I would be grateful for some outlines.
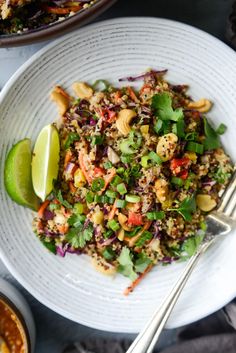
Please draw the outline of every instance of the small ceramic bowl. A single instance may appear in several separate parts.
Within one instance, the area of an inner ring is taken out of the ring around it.
[[[33,353],[35,344],[35,326],[32,314],[29,306],[24,298],[17,289],[10,284],[6,281],[0,278],[0,302],[4,303],[4,304],[14,315],[22,337],[25,347],[25,353]]]
[[[118,0],[97,0],[91,7],[63,20],[51,24],[47,26],[41,27],[32,31],[25,32],[17,34],[4,35],[0,35],[0,47],[11,47],[25,45],[30,44],[41,41],[45,41],[59,36],[68,32],[72,31],[72,30],[92,21],[96,17],[105,11]]]

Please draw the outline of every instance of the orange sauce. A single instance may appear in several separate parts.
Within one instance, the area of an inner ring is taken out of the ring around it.
[[[15,314],[10,308],[10,307],[1,300],[0,301],[0,336],[2,336],[6,343],[10,351],[10,353],[27,353],[26,346],[26,339],[24,336],[22,325],[21,325],[19,320]]]

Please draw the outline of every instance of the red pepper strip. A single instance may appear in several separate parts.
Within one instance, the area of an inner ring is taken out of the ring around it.
[[[136,212],[129,211],[128,218],[128,223],[134,225],[138,226],[143,224],[143,222],[142,215],[140,214],[134,213]]]
[[[70,13],[71,12],[77,12],[83,7],[79,6],[71,6],[66,8],[56,7],[44,5],[43,8],[46,12],[59,15],[65,15]]]

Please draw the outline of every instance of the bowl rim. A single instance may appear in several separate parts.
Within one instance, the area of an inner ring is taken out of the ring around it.
[[[36,29],[31,31],[27,31],[22,33],[9,35],[0,35],[0,48],[8,47],[12,47],[30,44],[36,43],[41,41],[45,41],[57,36],[65,34],[72,30],[81,26],[87,23],[104,12],[118,0],[97,0],[97,2],[87,9],[77,13],[70,17],[68,17],[61,21],[54,22],[46,27],[40,27]]]
[[[17,307],[4,293],[0,292],[0,302],[1,302],[6,306],[15,314],[17,319],[22,327],[24,334],[27,346],[27,352],[25,353],[31,353],[32,351],[32,350],[29,331],[25,320],[22,313],[21,312]]]

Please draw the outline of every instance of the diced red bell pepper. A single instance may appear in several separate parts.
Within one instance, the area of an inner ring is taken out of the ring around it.
[[[188,176],[188,174],[189,174],[187,170],[182,170],[184,171],[180,172],[179,177],[182,179],[186,180]]]
[[[94,172],[95,175],[98,176],[104,176],[105,173],[103,169],[99,167],[95,167]]]
[[[128,218],[128,224],[134,225],[138,226],[143,224],[143,216],[140,214],[134,213],[136,212],[129,211]]]
[[[176,158],[172,159],[170,163],[170,168],[174,175],[179,175],[183,170],[188,168],[190,166],[190,162],[191,162],[189,158],[185,157],[178,159]]]

